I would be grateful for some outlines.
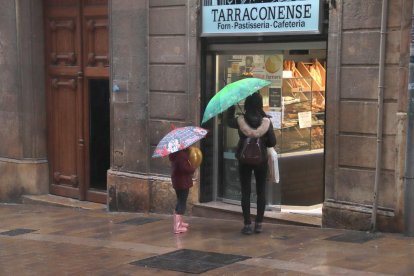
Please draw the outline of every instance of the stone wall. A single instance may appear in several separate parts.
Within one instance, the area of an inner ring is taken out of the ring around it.
[[[37,0],[28,2],[19,0],[1,0],[0,19],[0,134],[1,139],[0,148],[0,201],[16,201],[23,194],[39,194],[48,192],[48,168],[46,158],[46,121],[44,75],[42,0]]]
[[[197,31],[197,0],[175,0],[127,1],[115,0],[110,2],[111,26],[112,83],[120,86],[120,91],[112,93],[113,104],[112,163],[108,178],[109,204],[110,210],[167,212],[172,212],[175,202],[175,195],[169,179],[170,169],[168,158],[151,159],[152,153],[160,139],[171,130],[171,123],[177,127],[197,124],[199,120],[199,57]],[[198,182],[196,178],[196,186],[191,190],[190,203],[198,200]],[[126,25],[125,18],[129,19]]]
[[[323,224],[327,227],[341,227],[365,230],[369,229],[375,177],[377,139],[376,138],[377,129],[380,28],[382,1],[374,0],[348,0],[346,1],[336,1],[336,8],[331,7],[329,20],[328,85],[329,97],[327,97],[326,185]],[[412,0],[389,1],[386,47],[383,126],[382,167],[378,194],[379,214],[378,227],[383,230],[400,231],[402,226],[401,217],[402,171],[405,148],[404,144],[406,103],[408,56],[409,52],[407,31],[410,27]]]

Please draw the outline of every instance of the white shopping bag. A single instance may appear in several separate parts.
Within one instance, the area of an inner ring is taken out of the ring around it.
[[[270,177],[271,180],[277,182],[275,183],[279,183],[280,179],[279,175],[278,158],[277,153],[273,147],[269,148],[267,148],[268,158],[269,169]]]

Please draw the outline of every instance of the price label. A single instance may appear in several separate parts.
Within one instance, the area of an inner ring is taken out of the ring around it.
[[[311,111],[306,111],[308,112],[300,112],[298,113],[299,127],[302,128],[307,128],[312,126],[312,118]]]

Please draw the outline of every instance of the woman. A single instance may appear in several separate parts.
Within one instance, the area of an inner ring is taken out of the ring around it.
[[[228,116],[228,125],[229,127],[238,129],[239,139],[236,156],[240,156],[240,152],[246,138],[260,138],[266,147],[274,147],[276,144],[276,139],[271,121],[263,110],[263,103],[262,96],[257,92],[246,98],[245,103],[245,114],[234,118],[235,108],[234,106],[229,109]],[[262,233],[262,224],[265,208],[265,187],[268,168],[267,157],[267,153],[264,151],[263,161],[258,165],[252,165],[246,164],[239,160],[239,175],[241,183],[241,187],[242,197],[241,202],[244,220],[244,226],[240,232],[249,236],[253,231],[251,225],[250,210],[251,176],[254,171],[256,182],[257,204],[257,215],[255,221],[254,233]]]

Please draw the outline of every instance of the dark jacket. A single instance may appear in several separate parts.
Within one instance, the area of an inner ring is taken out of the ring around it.
[[[178,190],[191,188],[193,186],[192,177],[195,171],[195,170],[191,165],[189,161],[188,154],[187,150],[180,150],[180,151],[173,153],[169,155],[169,159],[171,162],[171,178],[174,189]]]
[[[239,140],[236,152],[236,156],[239,156],[244,140],[248,137],[252,138],[256,138],[261,137],[266,147],[274,147],[276,144],[276,138],[273,130],[273,126],[269,118],[261,116],[253,116],[249,117],[249,114],[234,117],[234,108],[230,108],[227,113],[228,119],[228,126],[232,128],[238,129],[239,136]],[[268,153],[264,152],[263,160],[267,160],[267,154]]]

